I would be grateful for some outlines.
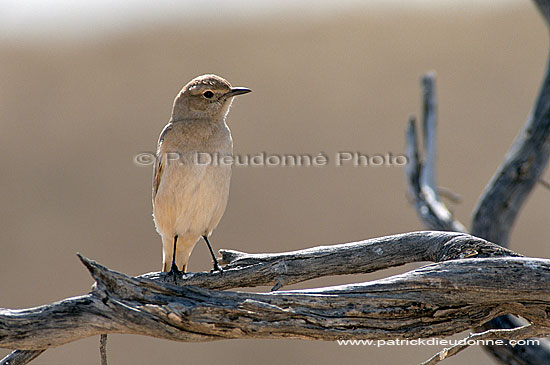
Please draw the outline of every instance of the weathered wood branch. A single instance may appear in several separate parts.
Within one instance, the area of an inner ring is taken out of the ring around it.
[[[413,262],[430,261],[437,262],[468,257],[522,256],[512,251],[478,238],[466,234],[446,232],[424,231],[380,237],[358,242],[327,246],[321,246],[308,249],[284,253],[264,254],[251,254],[230,250],[220,250],[222,257],[221,262],[225,264],[223,273],[187,273],[182,276],[186,285],[193,285],[211,289],[224,289],[272,285],[282,286],[330,275],[342,275],[372,272]],[[173,278],[165,273],[151,273],[140,276],[144,278],[168,280],[173,283]]]
[[[444,203],[440,200],[436,183],[436,128],[437,124],[435,82],[435,73],[427,73],[422,77],[423,99],[423,154],[420,151],[415,116],[410,117],[406,135],[406,153],[409,162],[405,169],[405,173],[410,195],[414,202],[417,213],[428,229],[459,232],[467,232],[466,228],[457,220],[453,216]]]
[[[346,264],[350,257],[356,257],[356,264],[368,270],[387,267],[378,263],[378,256],[395,257],[395,265],[411,261],[410,257],[421,260],[440,260],[446,257],[488,256],[495,255],[499,257],[460,259],[435,263],[403,274],[371,282],[314,289],[259,293],[220,291],[192,286],[177,286],[159,279],[153,280],[142,276],[133,278],[106,268],[88,259],[80,258],[96,281],[93,291],[87,295],[67,299],[41,307],[19,310],[0,309],[0,347],[28,350],[42,350],[86,337],[106,333],[139,334],[174,340],[191,342],[233,338],[293,338],[331,340],[352,338],[360,339],[419,338],[450,335],[478,325],[501,314],[512,313],[523,316],[540,330],[550,326],[550,260],[526,258],[488,242],[465,234],[441,232],[416,232],[343,245],[327,246],[287,253],[265,255],[229,254],[230,260],[225,272],[230,278],[225,287],[269,284],[280,274],[278,265],[272,264],[283,256],[294,282],[302,281],[292,262],[299,264],[307,280],[318,267],[329,268],[324,275],[358,273],[357,267]],[[196,284],[211,286],[213,274],[193,275]],[[258,272],[255,284],[246,279],[251,269]],[[241,272],[242,284],[231,278],[232,272]]]
[[[500,166],[483,192],[473,213],[472,220],[471,233],[507,247],[510,233],[520,210],[530,193],[540,179],[549,163],[550,153],[550,54],[549,56],[545,76],[536,102],[529,118],[517,136]],[[550,7],[550,1],[540,2],[541,6]],[[546,14],[546,20],[550,23],[550,15]]]

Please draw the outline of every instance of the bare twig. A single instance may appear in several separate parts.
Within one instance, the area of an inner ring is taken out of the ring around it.
[[[540,330],[529,324],[524,326],[511,329],[495,329],[484,331],[486,332],[472,334],[470,335],[458,344],[448,348],[447,347],[420,365],[430,365],[438,363],[450,357],[455,355],[471,346],[472,341],[504,339],[508,341],[511,340],[523,340],[529,337],[540,337],[545,336],[548,332],[548,330]]]
[[[424,148],[423,161],[420,153],[415,118],[410,117],[406,135],[408,163],[405,170],[410,195],[414,198],[415,208],[421,219],[430,229],[434,229],[447,231],[466,232],[466,228],[458,221],[454,219],[451,213],[440,199],[436,182],[436,167],[435,163],[436,157],[436,107],[435,84],[435,74],[429,73],[422,77],[423,95],[423,120]]]
[[[27,364],[33,360],[46,350],[16,350],[0,360],[0,365],[23,365]]]
[[[548,182],[542,179],[540,179],[539,182],[543,187],[549,190],[550,190],[550,182]]]
[[[424,155],[424,161],[420,176],[420,185],[429,190],[434,199],[438,199],[435,169],[436,155],[437,103],[435,89],[435,79],[436,75],[433,71],[424,75],[422,79],[423,91],[423,142],[425,154]]]
[[[101,365],[108,365],[107,360],[107,334],[101,334],[100,337],[100,360]]]
[[[443,187],[439,186],[441,187],[438,187],[438,192],[440,196],[447,199],[451,202],[456,204],[461,203],[463,199],[461,195],[454,192],[448,188]]]

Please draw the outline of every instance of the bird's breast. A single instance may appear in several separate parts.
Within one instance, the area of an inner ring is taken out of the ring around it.
[[[232,143],[229,131],[220,134],[212,135],[202,143],[193,144],[189,143],[185,144],[175,143],[174,139],[166,139],[164,144],[159,149],[159,157],[165,159],[164,170],[154,202],[154,212],[155,222],[160,233],[198,236],[210,233],[218,223],[224,213],[228,198],[231,174],[231,164],[224,163],[222,156],[232,156]]]

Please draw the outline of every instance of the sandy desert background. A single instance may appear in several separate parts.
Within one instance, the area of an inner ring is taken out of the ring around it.
[[[439,6],[380,7],[360,4],[311,14],[284,10],[220,22],[219,17],[143,22],[92,35],[17,37],[13,31],[0,37],[0,149],[2,202],[0,212],[0,308],[32,307],[88,292],[93,281],[75,256],[76,251],[114,269],[134,276],[161,268],[161,244],[151,218],[151,166],[137,166],[132,159],[140,152],[154,151],[157,137],[169,117],[174,96],[187,81],[200,73],[218,73],[235,85],[252,87],[253,93],[237,99],[228,118],[237,154],[271,153],[276,154],[326,153],[331,158],[327,167],[235,167],[227,212],[211,239],[214,247],[253,252],[278,252],[424,229],[408,200],[402,167],[394,166],[369,167],[335,166],[334,155],[340,151],[401,154],[404,150],[404,132],[408,115],[420,111],[419,77],[427,70],[436,70],[439,102],[438,183],[463,196],[462,203],[450,205],[458,218],[468,226],[474,204],[529,113],[540,85],[548,51],[548,37],[542,19],[529,1],[460,6],[460,2]],[[332,343],[291,340],[237,340],[198,344],[178,343],[137,336],[110,335],[108,356],[111,364],[249,364],[418,363],[441,349],[437,347],[342,347]],[[511,238],[511,248],[527,256],[550,257],[548,218],[550,191],[538,186],[523,209]],[[46,351],[33,364],[99,364],[98,336]],[[320,279],[288,288],[305,288],[375,279],[419,266],[413,265],[374,274]],[[494,363],[480,348],[471,348],[445,364]],[[191,256],[190,271],[209,270],[211,263],[207,249],[201,242]],[[1,349],[0,358],[10,351]]]

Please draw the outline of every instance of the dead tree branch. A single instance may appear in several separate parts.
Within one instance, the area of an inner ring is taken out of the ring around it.
[[[544,333],[550,325],[550,260],[526,258],[493,244],[466,234],[442,232],[415,232],[342,245],[326,246],[279,254],[257,255],[240,253],[225,255],[229,262],[222,277],[227,273],[226,288],[272,284],[281,274],[280,262],[286,263],[285,282],[298,282],[312,278],[312,273],[321,269],[326,270],[323,275],[350,274],[398,265],[415,260],[444,260],[449,257],[487,257],[442,261],[399,275],[371,282],[315,289],[260,293],[247,293],[207,289],[218,274],[191,275],[197,286],[179,286],[143,277],[132,278],[80,257],[96,281],[93,291],[87,295],[66,299],[49,305],[20,310],[0,309],[0,347],[37,351],[57,346],[86,337],[106,333],[141,334],[160,338],[189,342],[244,338],[296,338],[322,340],[353,339],[425,338],[450,335],[474,327],[506,312],[521,315]],[[254,283],[247,279],[252,270],[256,272]],[[379,256],[383,256],[390,265],[380,263]],[[349,257],[355,257],[355,265],[348,264]],[[232,276],[236,274],[243,279],[239,282]]]
[[[422,77],[423,97],[423,129],[424,155],[420,154],[415,116],[410,117],[406,135],[406,152],[409,162],[405,169],[405,173],[409,189],[410,196],[414,199],[415,208],[422,221],[430,229],[459,232],[467,232],[466,228],[458,221],[454,219],[450,211],[439,198],[438,189],[436,182],[436,129],[437,121],[436,108],[435,73],[428,73]]]
[[[506,247],[508,243],[509,235],[517,216],[527,197],[541,177],[548,165],[550,154],[550,54],[549,56],[545,76],[538,96],[530,116],[514,141],[500,166],[483,192],[473,214],[471,231],[473,235],[487,239]],[[547,23],[550,28],[550,0],[534,0]]]
[[[210,273],[186,273],[183,277],[186,285],[193,285],[211,289],[225,289],[271,285],[288,285],[324,276],[368,273],[413,262],[431,261],[438,262],[469,257],[489,257],[522,256],[514,252],[483,240],[465,234],[445,232],[411,232],[338,245],[324,246],[284,253],[266,254],[251,254],[230,250],[220,250],[222,257],[222,263],[226,264],[223,274],[218,272]],[[151,273],[141,277],[152,279],[173,280],[165,273]]]

